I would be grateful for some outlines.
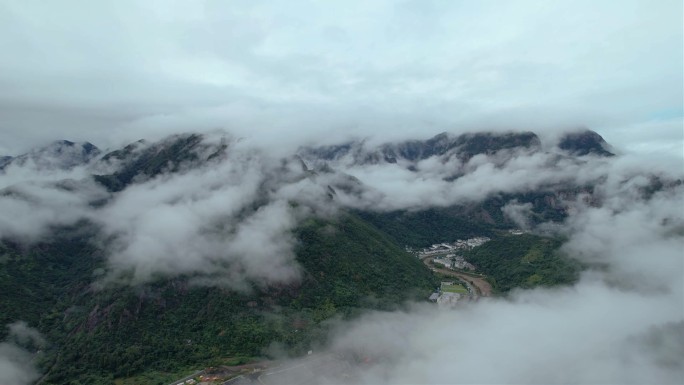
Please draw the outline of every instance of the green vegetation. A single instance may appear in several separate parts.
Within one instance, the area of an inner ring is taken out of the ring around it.
[[[50,343],[39,363],[47,375],[44,384],[140,384],[166,384],[173,378],[201,367],[246,362],[268,354],[269,348],[300,355],[326,337],[327,319],[334,317],[351,318],[367,309],[394,309],[406,300],[423,300],[437,284],[436,277],[416,258],[404,252],[393,239],[363,219],[370,217],[385,226],[392,226],[391,218],[397,219],[393,234],[407,233],[409,222],[415,218],[416,243],[486,234],[493,236],[491,241],[466,253],[466,258],[487,276],[496,291],[506,292],[515,287],[524,288],[572,283],[577,279],[580,265],[558,253],[561,240],[531,235],[497,235],[497,230],[467,229],[465,221],[455,221],[434,211],[427,213],[364,214],[343,214],[331,221],[312,217],[294,232],[299,242],[295,252],[305,274],[300,282],[261,289],[255,285],[250,293],[240,293],[218,287],[195,287],[188,284],[190,276],[136,287],[119,287],[96,291],[91,286],[97,269],[105,266],[101,252],[89,241],[94,234],[87,223],[58,231],[53,239],[28,247],[8,242],[0,243],[0,322],[5,325],[20,319],[39,329]],[[441,287],[444,292],[467,293],[466,287],[457,284]],[[447,226],[458,235],[432,234],[429,230]]]
[[[574,283],[578,279],[581,266],[578,262],[563,256],[558,250],[562,240],[527,234],[517,236],[511,235],[497,237],[479,247],[465,253],[466,259],[477,267],[479,272],[486,274],[494,289],[500,292],[506,292],[516,287],[527,288],[538,286],[549,286]]]
[[[463,215],[463,208],[453,207],[441,209],[429,209],[421,211],[396,211],[384,213],[380,212],[358,212],[358,216],[375,226],[390,236],[397,244],[420,248],[426,247],[432,244],[442,242],[452,242],[458,239],[464,239],[477,236],[493,236],[493,226],[479,221],[471,220]]]
[[[31,326],[47,329],[51,328],[54,321],[62,315],[49,310],[57,306],[70,302],[70,298],[85,290],[92,276],[93,270],[102,263],[94,247],[86,240],[93,234],[76,228],[63,229],[55,234],[54,238],[25,249],[18,244],[10,242],[0,242],[0,315],[0,340],[5,339],[7,332],[3,325],[19,320],[27,321]]]
[[[441,290],[442,292],[453,293],[459,293],[466,294],[469,292],[468,291],[463,285],[459,284],[454,284],[450,285],[446,284],[442,284],[441,286]]]
[[[493,196],[477,204],[439,208],[431,208],[419,211],[409,211],[403,210],[388,212],[379,212],[361,211],[356,214],[387,234],[399,245],[417,248],[423,248],[435,243],[447,242],[479,236],[494,237],[501,230],[518,227],[505,216],[501,208],[512,201],[531,204],[530,222],[534,224],[551,221],[563,221],[567,215],[566,208],[559,196],[572,196],[584,192],[591,192],[591,187],[579,187],[571,190],[555,191],[541,191],[513,194],[502,194]]]
[[[365,302],[369,294],[375,295],[380,294],[390,302],[376,305],[387,308],[408,295],[413,298],[423,298],[436,283],[430,271],[416,258],[408,254],[375,228],[354,215],[349,215],[335,223],[312,219],[299,229],[298,237],[302,242],[302,247],[297,251],[298,259],[310,276],[308,281],[317,288],[311,292],[324,292],[338,304],[354,306]],[[314,297],[309,299],[301,299],[308,306],[321,302],[321,298]],[[427,291],[416,291],[412,288],[423,288]]]
[[[165,384],[178,373],[233,362],[243,362],[268,354],[269,348],[300,355],[326,336],[327,320],[333,317],[352,318],[364,309],[394,309],[406,300],[424,300],[437,283],[428,269],[418,260],[405,252],[379,231],[353,214],[343,214],[333,220],[310,219],[294,232],[300,242],[296,250],[297,259],[305,271],[301,282],[260,289],[255,285],[250,293],[240,293],[221,288],[189,286],[188,276],[137,287],[119,287],[96,291],[91,287],[96,269],[103,267],[104,261],[99,252],[89,241],[92,234],[83,231],[88,225],[63,230],[53,240],[27,247],[5,242],[0,247],[0,290],[0,322],[6,324],[20,319],[39,329],[50,343],[41,361],[42,370],[48,374],[43,384],[110,384],[116,380],[122,384]]]

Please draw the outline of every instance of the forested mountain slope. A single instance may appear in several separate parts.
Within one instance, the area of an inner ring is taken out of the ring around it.
[[[2,158],[0,203],[7,214],[0,222],[0,325],[24,322],[44,335],[42,344],[27,346],[42,373],[41,384],[107,384],[126,377],[137,383],[163,383],[180,371],[283,354],[301,354],[325,342],[331,319],[352,319],[368,309],[395,310],[409,301],[423,302],[438,285],[438,279],[422,261],[404,249],[488,235],[493,240],[465,255],[501,296],[513,289],[574,283],[583,265],[558,252],[563,238],[552,230],[581,207],[600,207],[608,193],[631,194],[645,200],[682,184],[666,175],[613,174],[607,145],[597,133],[571,133],[551,148],[543,147],[534,132],[515,133],[441,134],[429,139],[369,146],[364,142],[305,148],[289,157],[278,158],[229,135],[180,134],[151,144],[142,140],[103,155],[95,146],[64,141],[30,155]],[[539,229],[549,231],[510,236],[509,229]],[[0,329],[0,340],[8,336],[8,329]]]
[[[24,248],[4,242],[0,273],[3,296],[0,302],[3,325],[21,319],[38,328],[50,343],[40,355],[46,373],[45,384],[106,383],[117,377],[127,377],[147,371],[174,372],[179,368],[223,363],[226,359],[258,357],[267,353],[268,346],[277,346],[292,354],[305,352],[313,342],[320,342],[325,328],[322,322],[336,315],[350,317],[364,309],[393,309],[408,300],[423,300],[436,286],[435,279],[421,262],[398,247],[376,229],[353,214],[344,214],[334,219],[311,219],[294,231],[299,242],[295,252],[303,271],[299,282],[262,289],[256,286],[243,292],[217,287],[194,286],[184,277],[131,287],[94,288],[93,283],[103,263],[98,250],[88,243],[86,234],[74,229],[65,230],[53,240]]]

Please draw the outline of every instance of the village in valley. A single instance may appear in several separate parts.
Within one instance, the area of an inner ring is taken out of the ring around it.
[[[471,272],[475,270],[475,266],[468,262],[461,252],[486,244],[491,238],[482,236],[456,241],[452,243],[444,243],[434,244],[422,250],[406,249],[431,267],[434,272],[449,276],[453,279],[447,281],[443,281],[438,289],[430,295],[429,300],[436,303],[441,307],[449,308],[465,301],[477,300],[481,295],[487,295],[473,280],[478,276],[470,277]]]

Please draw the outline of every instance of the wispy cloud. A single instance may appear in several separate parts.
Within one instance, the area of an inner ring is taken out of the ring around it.
[[[0,383],[7,384],[24,385],[32,384],[40,376],[33,363],[35,350],[39,348],[45,348],[46,342],[40,333],[36,330],[30,327],[24,321],[18,321],[8,325],[9,331],[8,339],[4,342],[0,342]],[[26,349],[31,348],[33,352]]]

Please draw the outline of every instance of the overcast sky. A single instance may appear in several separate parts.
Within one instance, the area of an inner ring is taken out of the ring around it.
[[[680,0],[640,1],[286,1],[62,1],[0,0],[0,154],[16,155],[34,145],[57,139],[88,140],[101,147],[112,147],[143,137],[154,139],[178,131],[220,128],[273,143],[292,143],[303,140],[338,140],[347,135],[381,135],[388,138],[428,137],[445,130],[457,133],[476,129],[509,128],[542,131],[581,126],[593,128],[624,152],[683,154],[683,5]]]

